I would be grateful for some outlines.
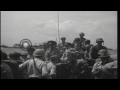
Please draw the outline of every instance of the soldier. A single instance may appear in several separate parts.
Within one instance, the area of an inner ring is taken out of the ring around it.
[[[46,62],[49,62],[50,61],[50,57],[53,55],[57,55],[59,58],[59,51],[56,47],[57,43],[54,41],[48,41],[49,48],[46,50],[45,54],[45,58]]]
[[[89,43],[92,42],[88,39],[86,40],[85,40],[84,44],[81,49],[84,51],[86,51],[86,45],[93,46],[93,45]]]
[[[64,48],[62,47],[66,47],[65,46],[66,41],[65,43],[66,39],[65,37],[61,37],[62,44],[61,42],[58,46],[60,49],[60,50]]]
[[[55,80],[56,76],[56,65],[58,61],[58,56],[54,55],[50,57],[50,61],[47,65],[47,69],[52,78],[54,78]]]
[[[27,49],[28,53],[27,58],[29,59],[33,58],[33,53],[35,50],[35,49],[30,47],[30,48]]]
[[[29,79],[43,79],[44,78],[51,79],[51,77],[47,71],[47,65],[43,60],[45,53],[46,52],[42,49],[36,49],[33,54],[34,58],[35,59],[31,59],[24,62],[23,64],[19,65],[19,70],[25,70],[26,68],[27,72],[27,75]]]
[[[85,60],[87,60],[87,61],[89,65],[89,66],[93,66],[95,62],[95,60],[91,59],[89,55],[90,51],[90,48],[93,46],[89,44],[85,46],[85,50],[86,50],[84,53]]]
[[[65,43],[66,50],[65,51],[63,54],[62,58],[61,56],[61,61],[66,62],[67,60],[67,56],[70,51],[72,48],[71,47],[71,43],[67,43],[69,42]]]
[[[10,66],[6,63],[5,64],[4,60],[7,60],[7,54],[1,51],[0,50],[1,54],[1,62],[0,66],[1,70],[1,79],[14,79],[12,70]]]
[[[48,48],[48,42],[43,42],[42,45],[42,47],[45,51],[45,53]]]
[[[72,44],[72,48],[74,48],[76,44],[79,46],[79,50],[80,48],[80,42],[79,44],[80,40],[79,38],[75,38],[75,39]]]
[[[9,53],[8,56],[10,60],[6,60],[5,62],[11,67],[13,73],[14,79],[20,79],[21,78],[18,68],[19,70],[19,64],[22,63],[18,60],[20,60],[20,54],[16,52],[11,52],[13,53]]]
[[[61,37],[62,44],[61,42],[58,46],[58,47],[60,51],[60,58],[62,56],[65,50],[65,45],[66,41],[65,43],[66,39],[65,37]]]
[[[106,79],[107,78],[105,74],[102,72],[101,68],[103,67],[108,63],[109,63],[110,56],[109,52],[105,49],[102,49],[97,53],[101,55],[99,56],[100,58],[99,57],[100,60],[95,63],[92,70],[92,76],[96,79]]]
[[[90,52],[89,54],[91,55],[89,55],[91,59],[97,59],[98,58],[98,54],[99,50],[103,49],[107,49],[108,48],[104,46],[101,44],[105,41],[101,38],[100,38],[96,39],[96,41],[97,45],[91,47]]]
[[[22,61],[23,64],[27,59],[27,53],[26,52],[22,52],[20,58]]]
[[[79,34],[80,38],[79,38],[80,50],[84,44],[84,41],[87,39],[83,37],[86,35],[82,32],[80,33]],[[74,41],[75,43],[75,40]]]

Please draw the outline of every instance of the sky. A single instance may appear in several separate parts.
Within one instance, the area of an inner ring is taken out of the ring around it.
[[[17,43],[19,44],[22,39],[27,39],[31,40],[32,44],[45,42],[49,40],[54,40],[58,42],[59,41],[58,34],[58,11],[1,11],[1,45],[5,45],[12,46]],[[59,25],[60,37],[66,37],[66,41],[72,43],[75,38],[78,37],[80,32],[84,32],[85,34],[84,38],[92,40],[91,41],[91,44],[95,45],[96,43],[96,39],[99,38],[103,38],[105,42],[104,43],[105,46],[109,48],[116,49],[117,49],[117,11],[59,11]]]

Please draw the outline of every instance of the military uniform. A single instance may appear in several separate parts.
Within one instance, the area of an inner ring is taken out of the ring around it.
[[[84,44],[84,43],[86,39],[87,38],[82,37],[86,35],[82,32],[78,35],[81,37],[77,39],[78,42],[80,46],[80,50]],[[74,44],[76,40],[75,38],[74,42]]]
[[[19,70],[25,70],[26,68],[27,72],[27,75],[29,79],[41,79],[45,76],[47,78],[52,78],[50,77],[49,76],[49,75],[47,71],[47,64],[42,60],[42,56],[43,58],[45,54],[45,51],[41,49],[36,49],[33,54],[35,58],[33,59],[28,60],[23,63],[24,64],[19,65]],[[35,57],[39,57],[39,59],[37,58]]]
[[[117,79],[117,61],[113,61],[113,62],[108,63],[103,67],[102,68],[103,73],[105,74],[107,79]]]
[[[108,49],[104,46],[100,46],[96,45],[94,46],[92,46],[90,50],[91,52],[92,59],[97,59],[99,55],[98,56],[98,52],[102,49]]]
[[[50,61],[47,65],[47,70],[49,74],[50,74],[52,78],[56,78],[56,65],[51,62]]]
[[[54,48],[53,49],[49,48],[47,49],[45,53],[45,57],[46,61],[49,61],[51,56],[55,55],[59,56],[59,50],[54,46],[53,45]],[[54,41],[48,41],[48,44],[56,45],[56,42]]]
[[[0,66],[1,68],[1,79],[14,79],[13,75],[12,70],[9,65],[2,61]]]
[[[96,41],[96,43],[99,43],[97,45],[91,47],[90,52],[91,58],[93,59],[97,59],[99,55],[98,56],[98,52],[102,49],[106,49],[107,51],[107,47],[103,46],[103,45],[99,45],[100,42],[102,44],[102,42],[104,42],[102,38],[97,38]]]
[[[102,73],[100,73],[100,69],[104,66],[106,65],[101,63],[103,62],[102,61],[98,61],[100,62],[95,63],[92,70],[92,73],[99,72],[96,76],[95,74],[95,79],[104,79],[105,77],[106,76]]]
[[[67,58],[68,54],[71,50],[71,48],[67,49],[66,48],[65,53],[64,51],[62,58],[61,56],[61,60],[66,62],[68,58],[68,56]]]
[[[107,78],[106,74],[102,72],[102,68],[106,65],[107,65],[108,62],[109,64],[109,59],[110,55],[108,51],[106,49],[102,49],[97,53],[100,54],[99,58],[100,56],[99,61],[96,62],[93,67],[92,72],[93,76],[95,76],[95,79],[107,79]]]

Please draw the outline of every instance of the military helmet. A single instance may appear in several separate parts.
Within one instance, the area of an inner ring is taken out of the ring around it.
[[[36,49],[33,53],[34,56],[44,56],[45,55],[45,51],[42,49]]]
[[[82,32],[78,34],[80,35],[78,36],[84,36],[86,35]]]
[[[109,57],[110,56],[109,52],[105,49],[102,49],[98,52],[100,58],[101,57]]]
[[[84,44],[85,43],[86,44],[90,44],[91,41],[89,39],[85,40]]]
[[[61,37],[61,40],[66,39],[65,37]]]
[[[105,41],[101,38],[97,38],[96,41],[96,43],[100,42],[104,42]]]

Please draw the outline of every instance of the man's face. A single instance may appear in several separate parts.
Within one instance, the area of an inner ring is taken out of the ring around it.
[[[81,35],[80,34],[80,38],[83,38],[85,36]]]
[[[102,45],[103,42],[98,42],[98,45]]]
[[[64,39],[60,40],[64,43],[66,40],[67,39]]]
[[[49,48],[54,48],[54,45],[53,44],[49,44]]]

